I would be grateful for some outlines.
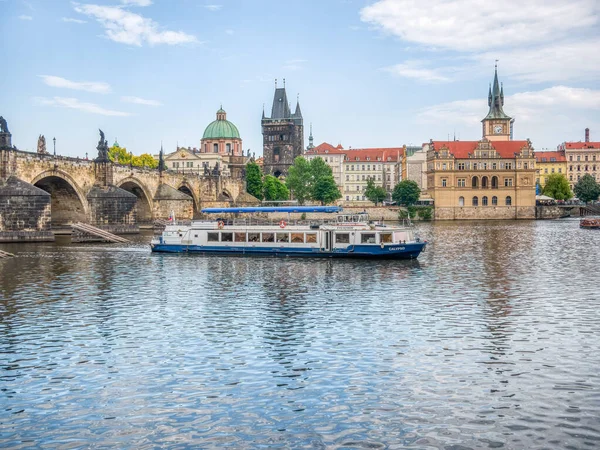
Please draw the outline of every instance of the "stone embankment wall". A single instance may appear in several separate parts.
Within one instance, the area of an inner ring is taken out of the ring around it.
[[[536,214],[535,207],[493,206],[470,207],[466,206],[465,207],[445,208],[435,208],[435,220],[499,220],[522,219],[536,219]]]
[[[569,209],[562,208],[555,206],[543,205],[545,206],[536,206],[536,219],[555,219],[564,217],[568,217],[572,214]]]

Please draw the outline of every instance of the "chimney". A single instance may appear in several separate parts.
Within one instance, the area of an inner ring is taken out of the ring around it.
[[[585,131],[585,141],[586,143],[589,142],[589,128],[586,128]]]

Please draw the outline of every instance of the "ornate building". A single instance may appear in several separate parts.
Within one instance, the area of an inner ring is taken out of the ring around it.
[[[513,119],[504,113],[504,93],[498,82],[497,67],[493,84],[490,88],[488,98],[489,112],[483,120],[483,138],[479,141],[431,141],[423,146],[427,151],[427,190],[435,202],[435,219],[535,219],[535,161],[534,150],[529,140],[512,141]]]
[[[554,174],[561,174],[567,178],[567,164],[564,151],[551,151],[539,152],[535,151],[536,165],[536,184],[543,188],[549,175]]]
[[[569,183],[572,190],[581,177],[586,174],[591,175],[598,182],[600,182],[600,142],[590,142],[589,133],[589,129],[585,129],[585,138],[584,142],[565,142],[559,146],[559,151],[564,151],[567,164],[567,171]]]
[[[284,88],[277,88],[276,81],[273,103],[270,117],[266,117],[263,109],[262,121],[264,173],[273,175],[277,177],[286,175],[289,167],[293,164],[295,157],[302,155],[304,146],[303,119],[298,100],[294,114],[291,113],[286,93],[284,79]]]
[[[236,126],[231,122],[226,119],[226,113],[221,107],[216,114],[216,120],[210,123],[205,130],[201,142],[200,153],[209,153],[218,154],[226,156],[243,156],[242,140]]]

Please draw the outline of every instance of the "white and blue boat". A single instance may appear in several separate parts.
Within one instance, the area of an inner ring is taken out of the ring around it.
[[[307,257],[385,259],[415,259],[423,251],[427,243],[416,237],[414,227],[409,223],[390,225],[370,220],[367,213],[344,213],[342,208],[329,206],[317,207],[295,206],[297,207],[265,207],[209,208],[201,210],[206,214],[230,215],[235,214],[269,213],[288,213],[288,219],[277,222],[262,221],[253,217],[242,219],[225,219],[218,216],[214,221],[193,221],[189,224],[171,224],[166,226],[161,236],[154,238],[151,243],[152,252],[213,254],[220,255],[247,255],[289,257]],[[289,218],[292,213],[315,213],[338,213],[333,220],[311,221],[294,221]]]

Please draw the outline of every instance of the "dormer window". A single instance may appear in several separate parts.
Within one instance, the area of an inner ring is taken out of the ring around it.
[[[388,156],[387,161],[391,161],[391,157]]]
[[[359,161],[360,160],[358,156],[354,158],[356,159],[354,160]]]
[[[369,161],[370,161],[370,157],[367,157],[366,160]]]

